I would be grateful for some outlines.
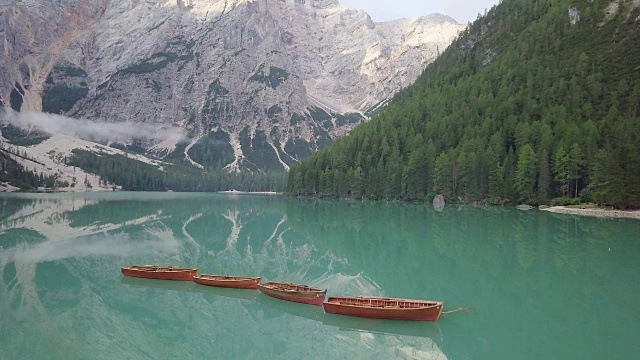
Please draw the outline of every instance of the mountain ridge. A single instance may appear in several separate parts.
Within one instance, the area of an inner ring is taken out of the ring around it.
[[[0,100],[15,109],[43,111],[106,122],[128,121],[181,127],[194,139],[201,139],[215,132],[230,138],[225,151],[232,151],[235,158],[222,166],[228,170],[280,171],[347,132],[357,124],[366,120],[366,113],[412,82],[424,68],[465,27],[441,16],[425,17],[414,22],[374,23],[365,12],[342,8],[337,1],[307,1],[185,0],[171,1],[91,0],[80,3],[69,0],[54,3],[32,0],[15,4],[3,13],[5,38],[16,39],[2,44],[5,64],[11,64],[0,76]],[[183,150],[180,145],[165,142],[160,156]],[[142,145],[147,149],[159,145],[147,142]],[[254,146],[267,154],[253,154]],[[393,28],[394,36],[386,35]],[[182,161],[188,162],[188,153]]]
[[[621,208],[640,208],[640,174],[637,170],[640,148],[634,134],[640,133],[640,48],[634,45],[640,42],[640,1],[632,0],[606,2],[541,0],[534,3],[526,0],[504,0],[475,22],[409,87],[397,93],[381,114],[310,158],[294,165],[289,173],[288,190],[290,194],[329,197],[365,197],[377,199],[429,200],[439,193],[451,200],[484,203],[572,204],[590,202]]]

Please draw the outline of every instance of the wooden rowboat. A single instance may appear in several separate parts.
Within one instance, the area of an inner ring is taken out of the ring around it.
[[[275,282],[269,282],[265,284],[258,284],[258,289],[266,295],[283,300],[319,306],[321,306],[324,300],[326,294],[326,290],[321,290],[310,286],[287,283]]]
[[[202,285],[212,286],[229,288],[250,289],[256,289],[261,279],[260,277],[244,277],[230,276],[208,275],[204,275],[195,276],[193,280],[196,283]]]
[[[329,297],[323,304],[324,311],[328,313],[351,316],[382,319],[401,320],[437,321],[442,314],[444,303],[440,301],[427,301],[404,299],[369,297]]]
[[[193,277],[197,275],[197,269],[168,266],[143,265],[133,266],[121,268],[122,275],[143,278],[165,280],[171,280],[192,281]]]

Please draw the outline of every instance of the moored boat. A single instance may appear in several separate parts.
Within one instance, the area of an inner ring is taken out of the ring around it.
[[[219,287],[231,288],[246,289],[256,289],[261,279],[260,277],[246,277],[230,276],[210,275],[202,274],[194,277],[193,281],[198,284],[203,285]]]
[[[198,270],[191,268],[184,268],[169,266],[141,265],[135,265],[133,266],[121,268],[122,275],[143,278],[164,280],[192,281]]]
[[[266,295],[283,300],[319,306],[321,306],[324,300],[326,294],[326,290],[322,290],[309,286],[296,284],[276,282],[270,282],[263,284],[258,284],[258,289]]]
[[[371,318],[397,320],[437,321],[442,314],[444,303],[440,301],[428,301],[405,299],[384,298],[372,297],[330,297],[322,303],[325,313]]]

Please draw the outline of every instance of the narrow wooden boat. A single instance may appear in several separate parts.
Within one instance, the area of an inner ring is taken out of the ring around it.
[[[193,277],[197,275],[197,269],[168,266],[140,265],[121,268],[122,275],[143,278],[165,280],[171,280],[192,281]]]
[[[230,288],[247,289],[256,289],[261,279],[260,277],[244,277],[230,276],[208,275],[202,274],[204,275],[195,276],[193,280],[197,284],[210,286]]]
[[[274,282],[269,282],[264,284],[258,284],[258,289],[266,295],[283,300],[319,306],[321,306],[324,300],[326,294],[326,290],[321,290],[313,287],[302,285],[288,283]]]
[[[323,304],[324,311],[328,313],[351,316],[371,318],[398,320],[437,321],[442,314],[444,303],[440,301],[427,301],[404,299],[369,297],[329,297]]]

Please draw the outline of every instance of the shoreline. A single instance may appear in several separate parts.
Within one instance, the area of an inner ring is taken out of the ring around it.
[[[570,208],[562,206],[556,206],[543,209],[540,210],[554,213],[571,215],[586,216],[605,218],[624,218],[640,220],[640,210],[635,210],[631,211],[625,210],[619,210],[599,208],[591,209],[586,209]]]
[[[122,193],[131,192],[167,193],[174,193],[173,190],[161,191],[155,191],[135,190],[133,191],[117,189],[107,189],[103,188],[85,189],[59,188],[55,189],[39,189],[23,190],[14,186],[0,182],[0,193],[18,193],[41,194],[68,193],[114,193],[118,192]],[[279,196],[285,194],[281,192],[265,191],[258,192],[246,191],[228,190],[226,191],[211,191],[207,192],[199,191],[175,191],[177,193],[216,193],[228,195],[262,195]]]
[[[217,193],[220,193],[230,195],[266,195],[275,196],[282,195],[283,193],[267,191],[260,192],[242,191],[232,190],[228,190],[226,191],[217,191]]]

